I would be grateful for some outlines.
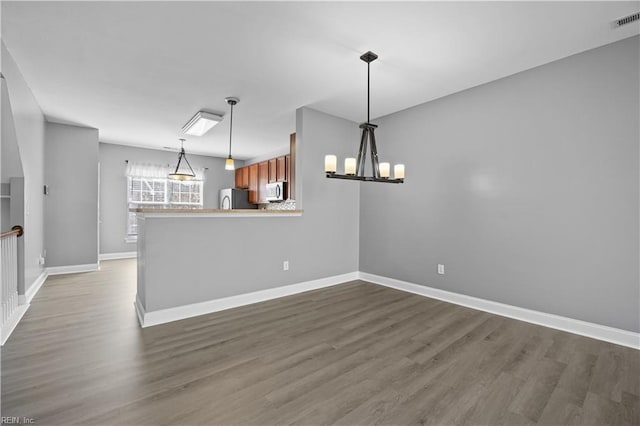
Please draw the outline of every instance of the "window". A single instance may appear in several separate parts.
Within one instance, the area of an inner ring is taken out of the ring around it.
[[[170,182],[171,190],[170,205],[183,206],[202,207],[202,193],[203,189],[201,181],[179,182]]]
[[[127,241],[135,241],[137,234],[137,220],[135,214],[128,209],[141,208],[203,208],[203,180],[197,180],[182,182],[173,181],[166,178],[166,169],[155,170],[151,167],[143,168],[134,165],[136,175],[131,174],[133,169],[128,167],[127,176],[127,207],[128,211],[127,230]]]

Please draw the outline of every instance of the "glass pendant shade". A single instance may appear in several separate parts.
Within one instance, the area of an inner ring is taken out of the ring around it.
[[[337,156],[335,155],[326,155],[325,158],[325,172],[328,173],[335,173],[337,170]]]
[[[405,177],[405,171],[404,164],[396,164],[394,167],[394,179],[404,179]]]
[[[225,170],[235,170],[234,162],[233,158],[229,157],[228,157],[225,162]]]
[[[347,175],[355,175],[356,173],[356,158],[346,158],[344,162],[344,167],[346,176]]]
[[[385,179],[390,177],[390,163],[386,162],[383,162],[379,164],[380,176],[381,178],[385,178]]]
[[[192,180],[196,177],[195,176],[187,173],[169,173],[168,178],[172,180],[183,181],[188,181]]]

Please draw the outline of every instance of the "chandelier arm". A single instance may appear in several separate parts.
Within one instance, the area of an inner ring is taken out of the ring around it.
[[[366,133],[365,142],[363,148],[362,164],[360,177],[365,175],[365,166],[367,154],[367,150],[369,142],[369,129],[366,129]]]
[[[184,149],[182,148],[180,153],[179,154],[178,161],[175,169],[174,174],[177,174],[182,160],[182,157],[184,153]]]
[[[192,174],[195,178],[195,173],[188,160],[186,156],[186,154],[184,154],[183,157],[189,168],[191,172],[191,176]]]
[[[376,143],[374,129],[369,129],[370,135],[371,154],[372,172],[374,179],[380,179],[379,163]]]
[[[366,158],[366,150],[365,146],[366,142],[366,131],[367,130],[363,129],[356,165],[357,165],[356,175],[360,176],[364,174],[364,161]]]

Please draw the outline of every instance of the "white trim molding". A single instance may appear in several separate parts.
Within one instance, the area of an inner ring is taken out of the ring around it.
[[[640,333],[620,329],[561,316],[528,309],[474,297],[416,284],[382,276],[367,273],[359,272],[358,276],[362,280],[407,292],[448,302],[498,315],[523,321],[584,336],[640,350]]]
[[[191,304],[148,312],[145,311],[137,296],[134,303],[141,327],[147,327],[207,314],[238,307],[266,301],[317,289],[333,286],[358,279],[358,271],[314,280],[248,293]]]
[[[99,259],[100,261],[107,260],[126,259],[131,258],[136,258],[137,256],[137,251],[133,251],[129,252],[125,252],[107,253],[99,254]]]
[[[134,302],[134,304],[138,320],[142,328],[146,326],[144,324],[145,310],[141,303],[137,293],[136,294],[136,298]]]
[[[20,300],[20,304],[30,304],[32,300],[37,293],[40,289],[46,280],[49,274],[48,270],[44,269],[38,277],[27,290],[24,296],[21,295],[20,298],[25,298]]]
[[[99,264],[97,263],[95,264],[73,265],[66,266],[48,267],[47,269],[48,275],[55,275],[77,273],[90,272],[99,271]]]
[[[40,289],[48,277],[48,272],[45,268],[40,275],[36,279],[27,290],[25,295],[19,295],[19,304],[12,316],[5,324],[5,325],[0,332],[0,345],[4,345],[22,318],[29,308],[32,300],[36,294]]]
[[[6,342],[28,309],[30,305],[28,304],[20,304],[15,310],[12,315],[2,328],[1,333],[1,345],[3,346]]]

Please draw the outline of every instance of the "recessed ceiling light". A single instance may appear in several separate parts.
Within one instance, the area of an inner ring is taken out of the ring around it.
[[[182,128],[183,133],[194,136],[201,136],[208,132],[208,131],[222,120],[222,116],[207,112],[203,111],[198,111]]]

